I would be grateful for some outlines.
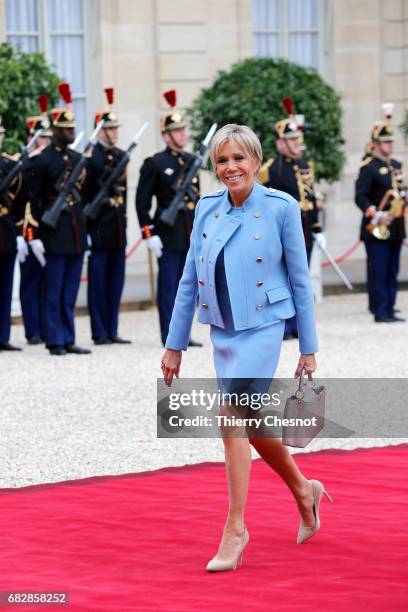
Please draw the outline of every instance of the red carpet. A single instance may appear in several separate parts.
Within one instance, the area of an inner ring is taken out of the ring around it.
[[[407,585],[407,490],[408,444],[388,448],[350,451],[326,451],[298,456],[298,463],[308,477],[321,479],[334,499],[333,505],[323,498],[321,508],[322,530],[305,545],[296,545],[298,514],[287,489],[261,460],[254,461],[246,523],[251,537],[240,570],[221,574],[208,574],[203,568],[216,551],[226,510],[225,480],[223,464],[210,464],[116,477],[94,478],[57,484],[1,491],[1,536],[0,591],[19,590],[70,592],[70,604],[65,607],[19,607],[15,610],[136,611],[190,612],[199,610],[220,611],[284,610],[289,611],[396,611],[408,608]]]

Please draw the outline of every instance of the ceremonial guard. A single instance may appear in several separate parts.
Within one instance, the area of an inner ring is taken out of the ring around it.
[[[130,344],[129,340],[122,339],[118,334],[118,320],[121,297],[125,278],[125,255],[127,218],[126,209],[127,185],[126,166],[121,175],[109,187],[103,202],[94,218],[88,218],[88,232],[91,251],[88,263],[88,305],[91,321],[92,337],[96,345],[115,344]],[[107,182],[118,165],[125,155],[125,151],[117,147],[119,122],[112,108],[114,97],[114,88],[106,88],[106,93],[109,109],[98,112],[95,117],[95,126],[103,120],[103,128],[100,132],[87,168],[87,176],[84,184],[83,197],[85,203],[92,206],[93,201]]]
[[[34,158],[31,167],[31,188],[30,199],[34,222],[28,225],[31,237],[38,242],[38,251],[42,251],[46,260],[44,279],[44,331],[46,345],[52,355],[63,355],[67,353],[84,354],[91,352],[87,349],[75,345],[74,310],[79,287],[84,253],[87,248],[87,230],[82,210],[81,189],[86,172],[81,172],[72,191],[64,194],[64,187],[79,164],[81,155],[68,146],[74,142],[75,134],[75,118],[72,109],[72,97],[68,83],[61,83],[58,87],[61,97],[67,106],[51,109],[52,142],[38,157]],[[45,219],[60,195],[64,195],[64,203],[51,225]]]
[[[15,213],[16,199],[21,190],[22,180],[21,173],[17,174],[10,183],[8,176],[17,161],[3,152],[0,156],[0,351],[20,351],[21,349],[10,344],[11,319],[11,312],[13,277],[17,248],[17,234],[15,224]],[[0,122],[0,150],[2,147],[5,130]]]
[[[157,304],[158,308],[162,343],[165,344],[179,282],[182,274],[189,246],[196,204],[199,198],[199,181],[197,176],[193,178],[189,197],[185,198],[184,208],[178,212],[173,228],[161,221],[160,217],[163,211],[169,207],[183,178],[196,157],[184,151],[188,139],[186,125],[181,114],[175,110],[176,102],[176,90],[170,90],[163,95],[172,109],[161,117],[160,125],[162,137],[166,145],[164,150],[146,159],[142,166],[136,196],[136,207],[140,226],[148,247],[158,257],[158,267]],[[153,218],[151,214],[153,196],[157,197],[157,206]],[[189,346],[201,346],[201,344],[190,339]]]
[[[302,115],[294,115],[292,98],[286,98],[282,101],[289,116],[279,121],[275,125],[277,156],[266,161],[261,168],[257,179],[267,187],[273,188],[288,193],[300,203],[302,226],[305,240],[308,263],[309,265],[314,241],[326,248],[326,240],[318,217],[319,213],[319,204],[314,185],[313,162],[306,162],[303,158],[303,135],[302,131],[304,119]],[[286,320],[284,339],[298,338],[297,319],[295,316]]]
[[[369,308],[377,323],[391,323],[405,320],[396,316],[395,306],[397,291],[397,283],[401,246],[406,235],[404,218],[406,203],[406,188],[403,184],[402,164],[392,158],[394,135],[392,120],[393,105],[385,103],[382,107],[386,118],[375,123],[371,135],[371,146],[360,165],[359,175],[356,182],[355,201],[363,213],[359,238],[364,242],[367,254],[367,285],[369,297]]]
[[[42,304],[43,270],[45,260],[40,241],[33,236],[33,228],[38,228],[38,222],[34,220],[31,209],[31,201],[26,201],[23,207],[20,218],[17,223],[18,258],[20,263],[20,298],[25,334],[28,344],[32,345],[43,344],[44,336],[42,320]],[[48,97],[43,95],[38,97],[38,102],[41,114],[33,116],[27,118],[25,125],[28,145],[35,136],[35,144],[26,159],[22,170],[25,183],[30,181],[30,167],[33,159],[41,153],[44,148],[50,144],[52,135],[49,118],[47,114],[48,108]]]

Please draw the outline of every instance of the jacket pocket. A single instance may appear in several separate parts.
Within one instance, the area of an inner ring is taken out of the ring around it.
[[[284,299],[293,297],[288,287],[286,285],[284,286],[279,287],[266,291],[267,298],[269,303],[271,304]]]

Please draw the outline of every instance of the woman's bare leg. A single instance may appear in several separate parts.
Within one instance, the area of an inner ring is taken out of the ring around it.
[[[241,544],[244,531],[244,514],[246,505],[252,457],[249,442],[244,428],[237,429],[225,427],[222,431],[224,447],[226,472],[229,500],[229,506],[227,518],[224,527],[222,539],[218,550],[217,557],[221,559],[231,559],[236,553],[237,547]],[[230,414],[235,411],[229,407],[225,407],[221,410],[221,414]]]
[[[291,491],[295,498],[300,513],[305,525],[312,527],[315,525],[315,519],[312,508],[313,506],[313,489],[311,484],[301,472],[295,462],[288,449],[279,438],[256,438],[254,437],[249,440],[259,454],[278,474],[284,481]]]

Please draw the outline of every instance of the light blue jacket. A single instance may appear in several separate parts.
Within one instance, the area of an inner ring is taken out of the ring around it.
[[[242,213],[238,217],[227,214],[231,207],[226,189],[202,197],[197,204],[190,246],[174,307],[166,347],[179,350],[187,348],[198,294],[199,298],[198,321],[224,328],[217,300],[215,284],[215,264],[220,251],[224,248],[225,269],[235,330],[243,330],[253,328],[266,323],[289,318],[297,313],[298,323],[300,352],[304,354],[315,353],[318,349],[315,324],[313,295],[311,287],[299,205],[294,198],[283,192],[266,188],[255,182],[252,191],[244,203]]]

